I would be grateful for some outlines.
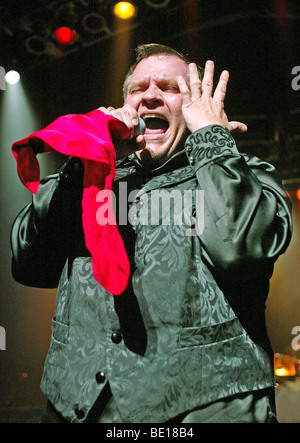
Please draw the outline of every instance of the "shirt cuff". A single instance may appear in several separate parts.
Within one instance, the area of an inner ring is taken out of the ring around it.
[[[197,169],[203,166],[207,163],[219,157],[224,156],[239,155],[235,142],[229,131],[225,127],[218,125],[211,125],[200,129],[191,134],[187,139],[185,145],[185,151],[186,151],[189,163]]]

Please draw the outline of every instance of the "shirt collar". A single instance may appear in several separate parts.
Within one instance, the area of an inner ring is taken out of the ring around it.
[[[139,159],[135,152],[128,157],[132,163],[134,163],[136,167],[138,172],[149,177],[153,176],[157,176],[171,171],[187,165],[189,164],[185,150],[182,150],[175,154],[163,164],[155,168],[151,168]]]

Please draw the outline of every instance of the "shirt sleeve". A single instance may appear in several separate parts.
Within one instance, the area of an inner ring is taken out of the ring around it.
[[[14,221],[11,232],[12,268],[12,274],[15,280],[27,286],[46,288],[56,288],[66,259],[75,253],[74,248],[84,248],[83,234],[81,220],[81,209],[83,168],[79,159],[71,157],[65,164],[58,173],[47,177],[41,180],[37,193],[33,195],[32,201],[23,209]]]
[[[203,247],[203,253],[207,262],[213,270],[220,274],[231,272],[238,272],[243,269],[250,273],[265,263],[274,263],[278,256],[285,251],[290,241],[292,232],[291,203],[282,185],[281,178],[273,166],[255,157],[240,154],[233,138],[228,130],[221,126],[212,125],[201,129],[190,135],[185,146],[189,162],[195,170],[199,186],[204,191],[204,224],[203,229],[199,237]]]

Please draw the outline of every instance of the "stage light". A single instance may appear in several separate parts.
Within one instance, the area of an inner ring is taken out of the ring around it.
[[[54,34],[57,42],[65,45],[72,44],[74,40],[76,35],[76,31],[71,29],[67,27],[60,27],[55,30]]]
[[[145,3],[153,8],[162,8],[167,6],[170,2],[170,0],[145,0]]]
[[[41,56],[47,54],[49,50],[50,45],[46,38],[43,37],[38,35],[32,35],[25,40],[25,47],[29,53],[34,55]]]
[[[300,199],[300,190],[299,188],[296,192],[296,196],[299,201]]]
[[[274,371],[276,376],[281,377],[292,377],[296,375],[297,371],[298,362],[297,358],[294,357],[289,355],[279,353],[275,353],[274,358]]]
[[[5,80],[8,84],[13,85],[14,85],[19,82],[20,78],[20,74],[17,71],[11,70],[7,72],[5,76]]]
[[[83,29],[88,32],[92,34],[106,33],[108,36],[110,32],[108,28],[107,23],[104,17],[96,12],[92,12],[87,14],[82,18],[81,23]]]
[[[120,2],[116,3],[113,9],[115,16],[121,19],[126,20],[132,18],[135,14],[136,11],[134,6],[132,3],[128,2]]]

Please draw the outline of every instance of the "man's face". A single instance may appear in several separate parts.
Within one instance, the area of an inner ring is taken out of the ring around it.
[[[131,105],[146,122],[146,128],[144,138],[146,143],[145,148],[137,153],[142,160],[159,165],[163,163],[182,147],[181,140],[186,138],[187,132],[186,124],[182,114],[182,97],[178,87],[177,80],[178,76],[182,76],[187,82],[187,75],[188,71],[186,63],[182,60],[174,56],[158,55],[153,55],[141,61],[134,70],[128,88],[128,94],[125,103]]]

